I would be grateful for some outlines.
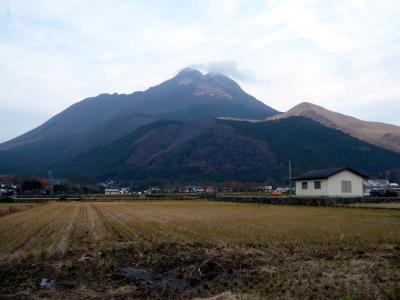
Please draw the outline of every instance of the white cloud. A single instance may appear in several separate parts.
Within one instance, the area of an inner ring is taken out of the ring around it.
[[[221,73],[230,77],[235,80],[248,81],[252,81],[254,78],[254,74],[250,70],[246,69],[241,69],[236,62],[228,61],[215,61],[217,62],[200,63],[191,65],[191,67],[196,68],[205,72]]]
[[[0,6],[0,87],[3,92],[0,96],[0,107],[28,110],[46,115],[57,113],[78,100],[105,92],[128,93],[146,88],[167,79],[183,67],[196,65],[205,70],[223,72],[237,80],[251,94],[280,110],[286,110],[304,100],[312,101],[318,104],[366,119],[400,123],[393,111],[400,111],[399,91],[400,69],[400,1],[345,0],[333,1],[302,0],[262,1],[237,0],[225,1],[129,1],[93,0],[83,1],[42,0],[2,0]]]

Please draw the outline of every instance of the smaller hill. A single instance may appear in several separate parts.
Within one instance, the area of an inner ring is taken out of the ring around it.
[[[367,142],[393,151],[400,152],[400,126],[397,126],[385,123],[365,121],[349,116],[328,110],[320,106],[308,102],[304,102],[296,106],[284,113],[270,117],[269,120],[277,120],[297,116],[305,117],[313,120],[325,126],[337,129],[359,139]]]

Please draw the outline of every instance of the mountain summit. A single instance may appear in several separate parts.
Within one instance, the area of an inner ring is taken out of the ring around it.
[[[228,77],[222,74],[214,73],[203,74],[198,70],[189,68],[185,68],[174,77],[157,86],[151,88],[144,92],[146,99],[135,106],[135,109],[144,112],[152,111],[153,113],[184,117],[189,119],[195,116],[220,117],[237,117],[257,119],[262,119],[262,115],[272,116],[278,112],[245,92],[241,88],[237,83]]]

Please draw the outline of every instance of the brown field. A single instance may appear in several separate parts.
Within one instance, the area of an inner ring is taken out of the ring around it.
[[[399,209],[400,211],[400,203],[356,203],[358,204],[354,204],[348,205],[352,207],[367,208],[373,208],[392,209]]]
[[[318,298],[341,299],[398,299],[400,293],[400,210],[302,207],[222,203],[207,201],[140,201],[134,202],[85,202],[52,203],[0,217],[0,298],[88,298],[110,298],[165,299],[209,297],[225,293],[227,298],[250,299],[314,299]]]
[[[3,216],[14,213],[29,209],[42,205],[44,205],[44,203],[0,203],[0,217]]]

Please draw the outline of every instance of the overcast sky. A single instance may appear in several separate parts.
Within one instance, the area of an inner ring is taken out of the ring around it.
[[[274,1],[218,0],[144,1],[122,0],[0,0],[0,141],[4,141],[32,128],[79,100],[102,93],[127,93],[148,88],[175,75],[178,70],[187,66],[195,66],[204,71],[219,71],[232,77],[248,92],[272,107],[284,111],[303,101],[309,101],[333,110],[365,119],[400,124],[400,1],[379,0],[313,1],[279,0]]]

